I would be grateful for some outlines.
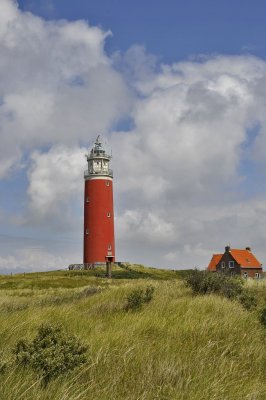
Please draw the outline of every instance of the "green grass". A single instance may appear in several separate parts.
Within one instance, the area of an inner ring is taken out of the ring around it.
[[[68,333],[75,334],[89,347],[87,364],[49,383],[47,387],[43,386],[38,376],[30,370],[12,366],[0,374],[0,400],[22,399],[77,400],[99,399],[104,400],[166,400],[170,399],[185,400],[266,400],[266,368],[265,329],[259,324],[256,312],[247,311],[238,303],[216,296],[193,296],[180,277],[186,273],[134,266],[123,268],[115,267],[112,280],[103,277],[106,270],[102,268],[92,271],[61,271],[0,277],[0,324],[2,360],[12,359],[12,348],[20,338],[32,339],[42,322],[60,322]],[[126,297],[136,287],[145,289],[148,284],[155,286],[154,299],[139,311],[125,311]],[[253,289],[263,294],[263,283],[248,283]]]

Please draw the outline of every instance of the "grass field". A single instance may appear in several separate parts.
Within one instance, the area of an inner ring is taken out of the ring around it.
[[[131,266],[126,268],[114,268],[112,280],[105,279],[103,267],[93,271],[59,271],[0,277],[0,302],[1,362],[10,361],[10,366],[0,373],[0,400],[30,399],[69,400],[101,399],[106,400],[169,400],[266,400],[266,329],[258,322],[257,311],[247,311],[237,302],[213,295],[194,297],[181,279],[187,272],[164,271],[140,266]],[[11,362],[13,358],[12,351],[16,342],[21,338],[32,339],[42,322],[61,323],[66,332],[77,335],[88,347],[88,360],[86,364],[44,386],[36,373]],[[126,296],[135,288],[144,288],[151,283],[155,288],[153,300],[138,311],[125,311]],[[251,289],[259,292],[262,298],[265,294],[265,283],[248,283]]]

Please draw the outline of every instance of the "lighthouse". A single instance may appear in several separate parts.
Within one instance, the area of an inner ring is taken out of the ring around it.
[[[83,259],[84,267],[87,268],[98,263],[106,263],[107,267],[107,275],[111,276],[111,263],[115,261],[114,217],[113,202],[113,171],[108,167],[111,159],[111,155],[107,154],[101,143],[100,136],[98,136],[90,152],[86,155],[88,167],[84,174],[85,185],[84,196],[84,246]]]

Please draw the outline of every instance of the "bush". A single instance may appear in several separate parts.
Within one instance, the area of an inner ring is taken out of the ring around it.
[[[141,308],[143,303],[143,290],[141,289],[134,289],[127,297],[127,303],[126,307],[127,311],[129,309],[136,310]]]
[[[152,300],[155,288],[151,285],[148,285],[144,294],[143,301],[146,303],[150,302]]]
[[[239,300],[241,304],[242,304],[245,309],[250,310],[255,309],[257,305],[257,300],[255,296],[251,294],[247,293],[243,293],[239,296]]]
[[[127,303],[125,309],[126,307],[126,310],[132,309],[130,310],[137,310],[141,308],[144,303],[147,303],[151,301],[153,297],[153,294],[155,289],[152,285],[148,285],[146,288],[145,292],[141,289],[134,289],[132,292],[131,291],[127,297]]]
[[[226,297],[231,299],[236,298],[242,294],[243,290],[243,282],[236,277],[233,277],[222,274],[209,272],[205,271],[193,270],[185,279],[187,284],[192,290],[196,294],[202,294],[215,293],[220,294]]]
[[[218,289],[218,292],[222,293],[220,294],[230,299],[237,299],[243,292],[243,282],[239,279],[236,277],[230,277],[224,276],[224,277],[221,282],[221,286],[219,291]]]
[[[32,368],[41,375],[45,383],[58,376],[65,373],[86,362],[86,355],[87,347],[81,344],[78,338],[74,336],[65,334],[60,325],[55,325],[43,324],[39,329],[36,337],[32,342],[28,342],[25,340],[18,341],[15,347],[14,352],[17,361],[20,365],[27,366]]]
[[[260,315],[260,320],[261,324],[265,326],[266,328],[266,307],[264,307],[261,312]]]

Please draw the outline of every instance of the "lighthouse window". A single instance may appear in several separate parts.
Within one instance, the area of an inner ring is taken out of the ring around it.
[[[112,250],[112,248],[111,244],[108,244],[108,250]]]
[[[89,233],[89,229],[86,229],[86,235],[90,234]]]
[[[87,195],[86,199],[86,203],[89,203],[89,197]]]
[[[110,181],[106,180],[106,186],[110,186]]]
[[[111,217],[111,213],[109,212],[107,213],[107,217],[111,218],[109,217]]]

